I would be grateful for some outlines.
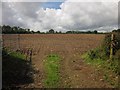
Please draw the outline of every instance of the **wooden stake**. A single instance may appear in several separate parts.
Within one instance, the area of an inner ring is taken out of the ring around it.
[[[30,49],[30,64],[32,61],[32,49]]]
[[[20,34],[18,34],[18,48],[20,51]]]
[[[112,32],[111,37],[111,41],[110,54],[110,60],[112,60],[113,56],[113,48],[114,38],[114,34]]]
[[[4,38],[4,33],[2,36],[2,46],[4,49],[5,45]]]

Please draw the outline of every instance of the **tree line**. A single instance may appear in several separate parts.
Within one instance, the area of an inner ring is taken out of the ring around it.
[[[33,32],[29,30],[31,29],[25,29],[20,27],[14,26],[12,27],[8,25],[2,25],[4,26],[0,26],[1,30],[2,28],[2,33],[5,34],[29,34]]]
[[[53,29],[51,29],[46,32],[35,31],[28,29],[23,28],[15,26],[12,27],[8,25],[2,25],[4,26],[0,26],[0,30],[1,29],[3,34],[103,34],[97,31],[98,30],[90,31],[68,31],[64,32],[60,31],[56,31]],[[120,29],[116,30],[113,30],[113,32],[120,32]]]

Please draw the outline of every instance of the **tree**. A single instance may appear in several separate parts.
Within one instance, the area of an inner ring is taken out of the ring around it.
[[[99,32],[96,30],[94,30],[94,33],[97,34]]]
[[[60,34],[63,32],[59,31],[59,35]]]
[[[33,34],[36,32],[32,31],[30,32]]]
[[[52,34],[55,32],[52,28],[51,30],[50,28],[49,33],[53,33]]]
[[[27,29],[28,32],[30,32],[30,29]]]
[[[57,30],[55,33],[58,34]]]
[[[38,33],[40,33],[40,31],[35,32]]]

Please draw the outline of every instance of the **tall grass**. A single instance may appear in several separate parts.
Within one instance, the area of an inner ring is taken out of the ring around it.
[[[117,77],[120,75],[120,66],[119,68],[120,60],[120,33],[114,33],[115,37],[114,44],[115,45],[113,49],[114,49],[113,57],[112,60],[109,59],[110,53],[111,35],[111,32],[110,34],[106,34],[105,39],[104,38],[103,42],[100,47],[98,47],[95,49],[91,50],[82,56],[85,60],[86,62],[90,64],[95,65],[95,67],[97,67],[105,71],[104,72],[104,73],[107,80],[108,81],[113,85],[117,86],[118,88],[119,84],[118,86],[118,82],[115,81],[115,78],[112,80],[110,76],[109,78],[109,74],[114,74],[114,77]],[[108,72],[112,72],[113,73],[108,73]]]

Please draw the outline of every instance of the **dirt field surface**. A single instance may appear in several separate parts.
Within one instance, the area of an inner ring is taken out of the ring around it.
[[[101,43],[104,37],[104,35],[94,34],[30,34],[32,35],[28,34],[26,35],[20,35],[20,48],[22,49],[31,47],[32,49],[33,47],[33,54],[32,61],[33,67],[35,67],[38,71],[38,73],[34,75],[34,83],[28,84],[29,85],[24,85],[21,87],[39,88],[43,88],[44,86],[43,81],[45,77],[44,76],[44,70],[43,63],[47,55],[52,54],[56,54],[60,56],[61,57],[60,68],[60,76],[61,74],[60,83],[61,81],[60,87],[63,88],[104,88],[113,87],[107,83],[107,82],[103,80],[103,77],[102,72],[100,72],[96,71],[96,68],[92,66],[85,63],[81,56],[82,55],[86,52],[99,46]],[[17,48],[18,46],[18,44],[17,39],[18,35],[4,35],[3,38],[5,38],[4,44],[7,46],[8,46],[13,49]],[[9,40],[12,38],[13,39],[14,40]],[[9,38],[7,37],[11,37],[11,38]]]

